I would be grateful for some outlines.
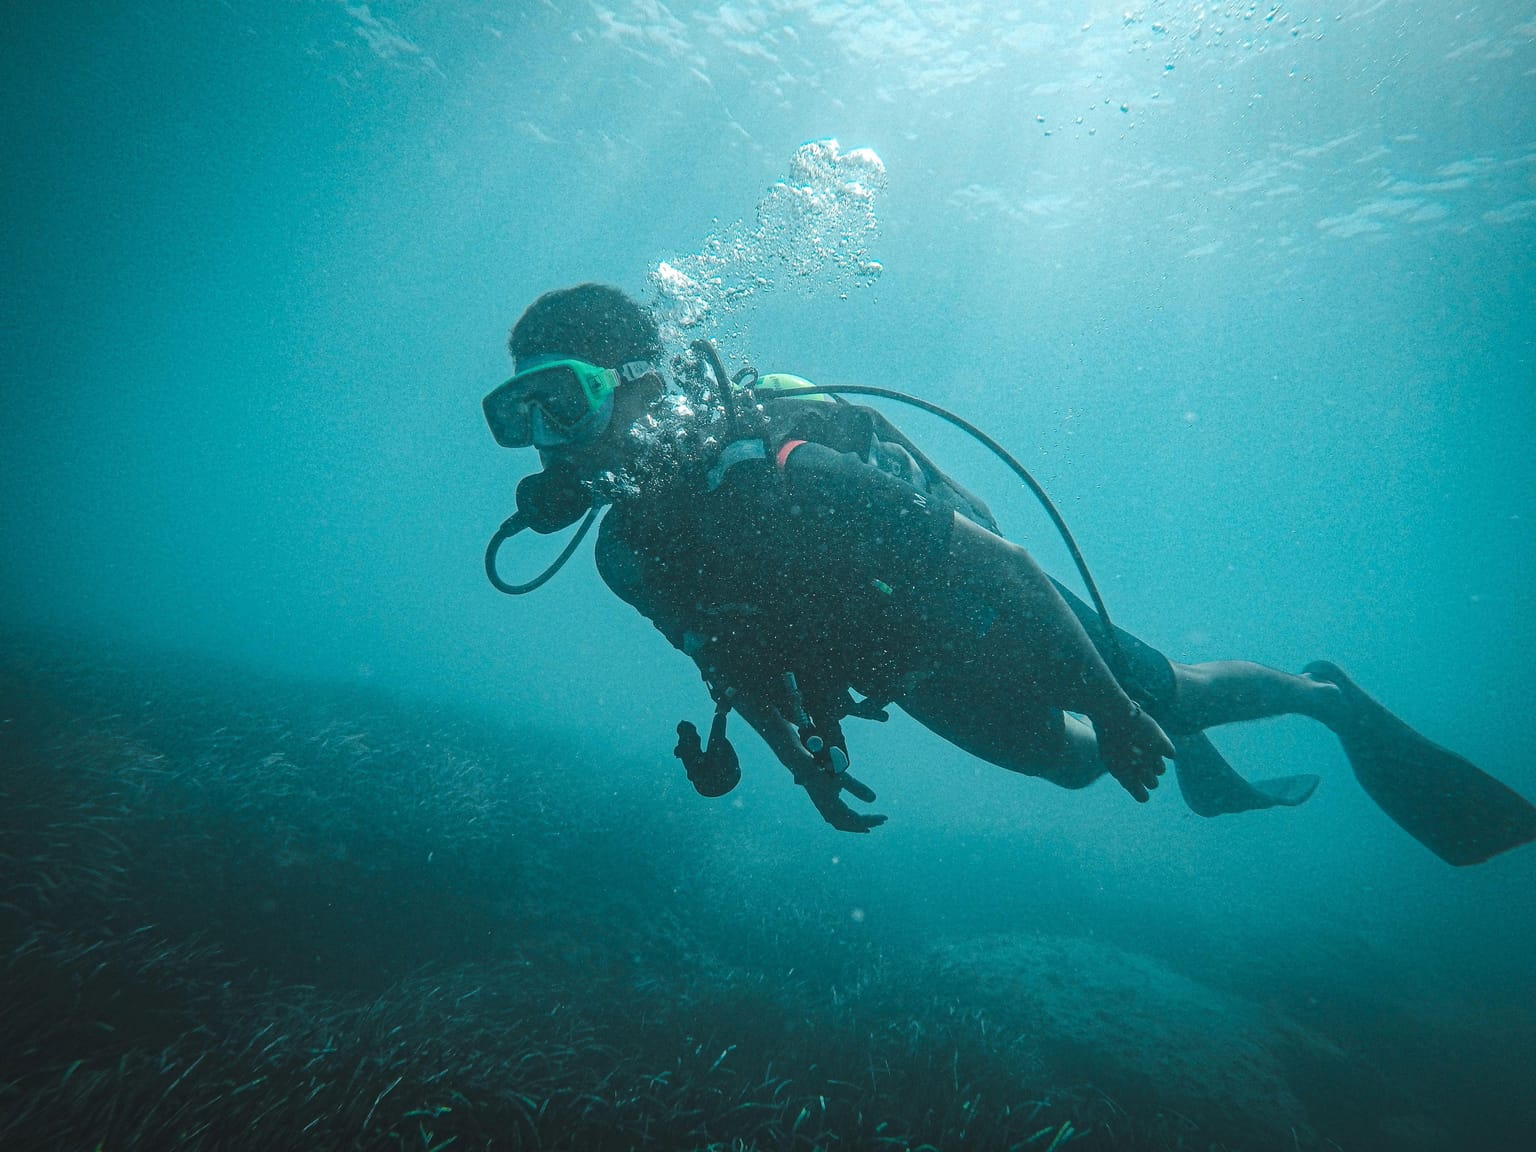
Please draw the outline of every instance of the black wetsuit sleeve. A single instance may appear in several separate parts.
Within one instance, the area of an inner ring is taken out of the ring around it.
[[[852,405],[869,413],[875,433],[879,438],[897,444],[914,459],[923,473],[930,490],[947,491],[958,512],[992,532],[1002,534],[990,509],[981,499],[939,468],[904,432],[876,408]]]
[[[647,579],[642,552],[630,539],[625,509],[617,507],[609,510],[600,527],[594,552],[599,575],[614,594],[633,607],[659,630],[676,649],[683,650],[687,626],[682,611]]]
[[[608,513],[599,532],[594,554],[599,574],[611,590],[653,624],[674,648],[689,656],[712,691],[725,685],[743,694],[762,689],[758,657],[762,647],[762,634],[732,626],[732,641],[723,647],[715,642],[722,627],[718,620],[710,627],[696,597],[680,587],[662,549],[647,544],[647,530],[657,526],[649,521],[651,509],[615,508]],[[742,660],[732,659],[734,649],[741,649]]]

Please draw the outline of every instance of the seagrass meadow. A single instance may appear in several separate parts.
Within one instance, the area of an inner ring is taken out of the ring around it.
[[[846,915],[846,894],[791,847],[742,853],[738,831],[700,835],[680,797],[613,785],[585,751],[541,733],[359,689],[276,679],[186,656],[11,639],[4,662],[0,794],[0,1146],[9,1149],[940,1149],[1230,1149],[1362,1147],[1396,1113],[1432,1114],[1496,1148],[1530,1120],[1530,1102],[1507,1096],[1502,1119],[1426,1078],[1405,1082],[1353,1048],[1351,1022],[1289,1016],[1285,1007],[1191,980],[1173,965],[1099,937],[1054,931],[1046,908],[1011,931],[975,933],[913,919],[883,927]],[[1391,1020],[1386,1000],[1355,1011],[1420,1043],[1457,1044],[1455,1030]],[[1350,992],[1312,987],[1342,1004]]]
[[[181,663],[146,668],[62,663],[24,645],[12,648],[5,668],[3,1114],[4,1148],[534,1148],[910,1146],[961,1141],[972,1147],[1062,1146],[1078,1131],[1132,1126],[1113,1102],[1090,1090],[1046,1093],[1031,1039],[957,999],[901,988],[877,945],[850,937],[812,904],[788,924],[722,902],[720,870],[705,846],[670,846],[665,810],[636,796],[598,808],[586,789],[556,786],[572,755],[528,732],[499,734],[438,713],[415,713],[351,692],[317,691]],[[785,938],[808,933],[829,945],[817,968],[782,970]],[[616,817],[644,806],[644,821]]]

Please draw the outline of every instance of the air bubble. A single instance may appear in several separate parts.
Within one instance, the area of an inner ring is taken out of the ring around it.
[[[878,278],[883,267],[868,254],[879,233],[873,204],[887,182],[885,164],[871,148],[859,148],[843,153],[835,139],[803,144],[791,157],[786,178],[770,187],[757,205],[753,225],[742,221],[711,231],[699,252],[659,263],[648,276],[668,342],[681,345],[750,307],[757,296],[785,283],[795,284],[806,294],[835,293],[845,298],[848,291]]]

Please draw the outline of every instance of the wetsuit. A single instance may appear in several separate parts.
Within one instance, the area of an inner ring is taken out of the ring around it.
[[[995,763],[1028,736],[1060,740],[1061,713],[1042,701],[1023,699],[1008,669],[1030,659],[989,639],[993,613],[982,600],[955,591],[949,546],[956,512],[994,531],[987,507],[941,473],[877,411],[854,405],[814,405],[794,400],[763,440],[763,451],[710,475],[702,471],[613,506],[601,525],[596,552],[599,572],[611,589],[654,623],[674,646],[692,655],[710,685],[750,692],[785,709],[783,673],[793,672],[817,721],[840,718],[848,686],[879,701],[894,702],[951,741]],[[1172,696],[1172,674],[1167,658],[1123,631],[1121,683],[1155,716]],[[1092,609],[1057,585],[1102,653],[1103,629]]]

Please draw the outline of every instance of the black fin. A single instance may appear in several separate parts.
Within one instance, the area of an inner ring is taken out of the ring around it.
[[[1175,773],[1181,793],[1190,809],[1198,815],[1206,817],[1265,809],[1279,806],[1294,807],[1309,799],[1320,783],[1320,776],[1305,774],[1249,782],[1235,772],[1202,731],[1171,737],[1175,750]]]
[[[1337,733],[1361,787],[1394,822],[1448,863],[1459,866],[1475,864],[1536,839],[1536,806],[1462,757],[1423,737],[1358,687],[1337,665],[1322,660],[1306,666],[1305,674],[1339,686],[1350,709],[1350,719]]]

